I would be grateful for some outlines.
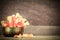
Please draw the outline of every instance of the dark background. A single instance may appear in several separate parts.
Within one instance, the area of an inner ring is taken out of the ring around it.
[[[16,14],[18,12],[29,21],[32,26],[29,26],[29,27],[25,28],[25,32],[24,33],[31,33],[35,35],[60,35],[60,31],[59,31],[60,30],[60,2],[58,0],[55,1],[55,0],[0,0],[0,21],[3,20],[3,19],[6,20],[6,18],[8,15]],[[0,29],[1,29],[1,26],[0,26]],[[2,34],[1,32],[0,34]],[[2,31],[1,31],[2,32]]]

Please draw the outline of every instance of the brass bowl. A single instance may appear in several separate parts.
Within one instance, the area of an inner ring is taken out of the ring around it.
[[[3,27],[3,35],[6,37],[12,37],[16,34],[17,35],[19,35],[20,32],[20,28],[18,27],[13,28],[15,27]]]

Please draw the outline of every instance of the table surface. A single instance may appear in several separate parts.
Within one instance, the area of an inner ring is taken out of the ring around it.
[[[18,38],[8,37],[0,37],[0,40],[60,40],[60,36],[36,36],[32,37],[26,37],[20,38],[22,37]]]

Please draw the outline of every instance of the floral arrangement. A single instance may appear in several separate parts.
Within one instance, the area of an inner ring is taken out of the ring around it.
[[[23,18],[19,13],[16,13],[16,15],[7,16],[7,21],[3,20],[1,22],[2,26],[5,27],[23,27],[29,25],[29,21],[28,23],[27,19]]]

